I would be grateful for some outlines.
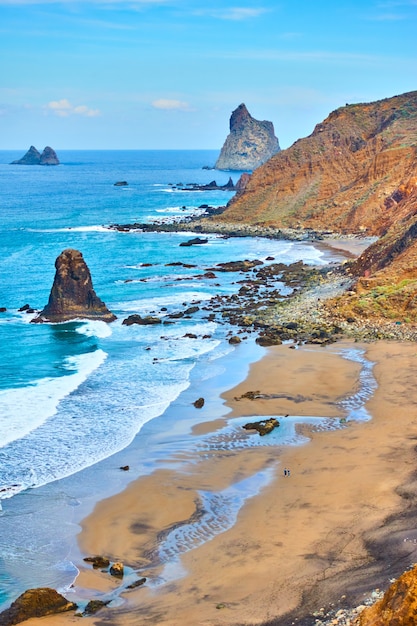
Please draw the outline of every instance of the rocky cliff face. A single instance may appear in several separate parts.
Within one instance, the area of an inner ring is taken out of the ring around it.
[[[116,319],[115,315],[109,311],[104,303],[97,296],[93,288],[90,272],[80,251],[66,248],[58,257],[55,262],[56,272],[48,303],[34,322],[48,321],[53,322],[62,322],[77,318],[100,320],[110,322]]]
[[[21,159],[13,161],[11,164],[20,165],[59,165],[59,160],[55,151],[51,147],[47,146],[43,150],[42,154],[33,146],[31,146],[25,155]]]
[[[254,224],[263,226],[326,230],[380,237],[351,267],[351,272],[359,278],[356,287],[347,294],[330,303],[336,313],[348,317],[383,317],[408,322],[417,320],[417,91],[367,104],[347,105],[331,113],[327,119],[317,125],[312,135],[296,142],[288,149],[277,154],[252,174],[243,190],[237,192],[224,213],[213,219],[229,223]]]
[[[368,104],[347,105],[333,112],[322,123],[318,124],[310,136],[299,140],[286,150],[279,152],[253,173],[243,193],[236,196],[219,219],[228,222],[241,222],[280,227],[331,229],[341,232],[355,232],[370,235],[381,235],[395,220],[396,213],[406,197],[417,167],[417,91]]]
[[[354,623],[355,626],[414,626],[417,622],[417,566],[411,570],[406,572],[391,585],[384,595],[383,598],[372,606],[365,609]]]
[[[280,150],[278,139],[275,137],[273,124],[269,121],[259,121],[254,119],[249,113],[244,103],[242,104],[232,113],[230,120],[230,132],[223,146],[219,157],[215,165],[215,169],[238,170],[252,170],[258,167]]]

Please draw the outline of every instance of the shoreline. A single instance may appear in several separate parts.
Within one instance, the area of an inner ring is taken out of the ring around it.
[[[168,598],[161,601],[160,592],[147,585],[136,591],[130,591],[123,594],[125,604],[87,618],[97,624],[113,623],[122,626],[136,623],[134,616],[140,615],[144,623],[174,626],[181,620],[185,626],[199,624],[219,625],[236,623],[255,624],[273,624],[277,626],[287,626],[287,619],[297,619],[300,624],[315,624],[314,620],[304,615],[305,611],[318,611],[316,596],[308,598],[308,591],[322,585],[321,598],[329,598],[329,604],[334,603],[335,596],[333,587],[322,582],[323,573],[322,564],[327,558],[330,564],[324,570],[335,571],[334,578],[355,572],[358,558],[364,568],[369,557],[366,536],[383,521],[387,509],[395,516],[400,512],[401,506],[394,487],[386,498],[390,505],[379,508],[372,509],[374,526],[359,527],[358,537],[353,543],[358,554],[346,565],[347,559],[335,566],[331,546],[327,545],[328,554],[307,552],[307,569],[299,581],[293,571],[292,579],[294,583],[291,592],[288,591],[287,578],[277,579],[274,584],[286,587],[284,595],[274,587],[270,594],[265,591],[270,583],[271,574],[267,567],[274,569],[274,564],[283,548],[279,541],[272,545],[274,552],[273,557],[262,549],[262,542],[248,541],[258,523],[250,512],[256,510],[256,518],[263,515],[270,537],[274,534],[278,519],[284,530],[288,531],[275,506],[270,503],[272,486],[278,482],[284,488],[288,511],[294,508],[290,502],[296,480],[300,480],[300,474],[292,468],[297,467],[297,448],[280,449],[278,463],[291,467],[291,478],[283,485],[283,478],[276,473],[275,478],[256,495],[243,503],[235,524],[201,546],[182,556],[188,575],[183,578],[173,578],[168,584]],[[139,572],[149,566],[155,554],[157,545],[170,529],[183,524],[185,520],[195,519],[196,512],[196,493],[208,490],[225,490],[236,482],[237,478],[262,477],[266,471],[278,471],[272,469],[277,463],[276,456],[268,446],[240,451],[236,454],[226,451],[219,453],[215,464],[211,458],[201,462],[201,451],[188,469],[184,469],[185,458],[171,459],[171,467],[163,467],[142,478],[133,479],[124,491],[99,502],[92,513],[82,523],[79,554],[86,555],[99,552],[110,554],[109,545],[114,560],[122,559],[128,565]],[[274,414],[299,412],[304,400],[299,400],[300,390],[307,385],[309,371],[315,371],[319,379],[319,368],[316,361],[318,352],[323,353],[317,361],[322,362],[322,356],[340,348],[342,344],[353,345],[348,339],[326,347],[306,345],[296,350],[288,350],[289,345],[277,346],[269,349],[261,360],[252,364],[248,377],[234,388],[223,395],[232,414],[225,414],[217,420],[205,422],[201,413],[199,423],[194,426],[193,432],[196,436],[209,435],[219,430],[232,418],[237,419],[242,415],[261,415]],[[285,355],[285,361],[299,358],[303,354],[307,361],[293,382],[295,386],[292,395],[289,390],[289,380],[285,385],[287,398],[260,398],[255,400],[237,401],[231,395],[251,384],[257,370],[261,386],[271,379],[271,373],[278,360],[276,354]],[[90,589],[95,597],[119,595],[120,582],[81,564],[81,572],[70,595],[74,593],[86,599],[91,597]],[[332,390],[338,399],[347,393],[347,382],[354,387],[359,372],[351,362],[349,366],[339,357],[325,380],[313,380],[313,386],[329,385],[329,380],[337,374],[339,394]],[[215,566],[221,572],[226,569],[236,570],[228,574],[220,587],[213,571],[211,549],[216,543],[222,546],[222,534],[234,536],[227,544]],[[340,435],[339,431],[321,433],[312,431],[310,426],[303,426],[300,431],[312,439],[307,447],[315,446],[324,455],[330,444],[323,445],[323,437]],[[411,344],[381,343],[360,346],[371,353],[375,347],[386,345],[387,353],[397,350],[406,353],[413,349]],[[356,588],[344,594],[347,606],[372,590],[365,582],[361,586],[357,583]],[[306,533],[298,517],[304,520],[311,503],[307,502],[297,510],[297,519],[293,518],[290,528],[291,532],[298,526],[300,536]],[[335,412],[334,418],[341,418],[342,414],[335,407],[336,400],[323,404],[317,395],[313,400],[316,412],[327,410]],[[285,562],[286,572],[291,572],[300,557],[293,544]],[[45,622],[58,625],[71,623],[78,618],[69,615],[44,618]],[[194,575],[207,581],[206,591],[212,590],[212,594],[204,593],[200,587],[201,597],[196,595],[197,582],[192,585]],[[215,606],[209,605],[204,599],[215,599],[219,588],[227,591],[230,601],[219,600]],[[246,568],[248,580],[243,586],[247,596],[242,597],[242,562]],[[182,598],[192,598],[194,604],[185,608],[177,600],[178,595]],[[253,582],[254,570],[259,572],[259,579],[264,582],[260,589],[259,582]],[[331,257],[333,248],[339,253],[342,249],[325,243]],[[233,548],[235,542],[244,550],[244,557]],[[326,480],[320,479],[321,493],[326,490]],[[357,252],[343,249],[343,254],[356,256]],[[349,430],[360,428],[367,424],[349,425]],[[272,606],[275,601],[280,607],[278,616]],[[309,449],[306,457],[314,460],[314,453]],[[330,458],[341,465],[334,451]],[[402,365],[402,359],[396,358],[399,371]],[[375,580],[381,580],[382,573],[374,574]],[[333,445],[329,448],[343,449],[342,445]],[[239,586],[240,594],[236,597],[235,586]],[[316,503],[318,509],[323,510],[323,503]],[[318,475],[314,467],[308,474]],[[147,515],[151,521],[143,521],[141,517]],[[341,588],[341,583],[337,581],[332,586]],[[198,472],[195,468],[195,462],[202,467]],[[261,567],[258,562],[260,555],[264,562]],[[264,604],[270,606],[269,612],[263,609]],[[308,361],[312,354],[316,355],[313,361]],[[269,413],[264,413],[264,405],[268,407]],[[331,519],[327,522],[332,526],[335,520]],[[160,616],[165,609],[164,622]],[[279,569],[284,568],[279,558]],[[143,554],[139,558],[137,552],[142,550]],[[264,600],[260,605],[259,593]],[[344,384],[344,394],[339,391]],[[145,506],[146,515],[140,505]],[[170,501],[173,506],[165,506]],[[247,598],[251,599],[249,608]],[[171,618],[172,611],[177,613]],[[305,564],[304,555],[301,564]]]
[[[188,459],[188,464],[159,470],[130,484],[125,491],[99,503],[84,523],[80,539],[84,553],[106,553],[142,568],[161,537],[160,532],[194,517],[196,489],[222,489],[243,476],[255,476],[269,467],[275,478],[255,496],[246,501],[233,526],[181,557],[188,575],[176,578],[159,588],[146,587],[123,594],[125,605],[102,611],[90,619],[96,624],[134,625],[140,617],[142,624],[185,625],[271,624],[286,626],[296,619],[298,624],[315,624],[314,612],[331,612],[338,600],[338,607],[362,603],[376,587],[386,589],[392,576],[397,576],[417,558],[416,544],[404,540],[417,534],[400,528],[408,519],[404,513],[410,505],[409,494],[415,486],[411,480],[417,424],[413,422],[412,407],[417,400],[417,391],[403,394],[413,378],[414,344],[381,342],[360,346],[375,365],[378,388],[367,403],[373,418],[366,422],[352,422],[343,428],[325,432],[302,428],[312,441],[303,445],[283,448],[266,446],[214,454],[213,458]],[[223,395],[232,413],[221,419],[233,421],[243,415],[260,415],[322,412],[331,408],[337,421],[343,413],[337,402],[357,385],[358,365],[335,354],[344,344],[347,350],[355,344],[349,342],[324,348],[305,346],[294,351],[285,346],[271,347],[261,361],[252,364],[248,378]],[[85,567],[76,582],[76,589],[96,589],[97,594],[108,594],[115,585],[109,576]],[[285,370],[282,382],[287,398],[234,399],[257,386],[266,394],[276,387],[276,372]],[[69,615],[44,618],[45,623],[69,624],[78,618]],[[298,397],[301,372],[311,394],[301,402]],[[392,420],[392,406],[402,406],[398,420]],[[282,468],[291,468],[291,476],[283,478]],[[221,424],[212,423],[206,427],[219,430]],[[165,506],[171,500],[176,506]]]

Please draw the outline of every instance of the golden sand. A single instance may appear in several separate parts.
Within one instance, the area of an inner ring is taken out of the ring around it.
[[[142,575],[147,576],[146,568],[160,533],[189,518],[196,512],[197,490],[218,490],[268,467],[275,467],[275,479],[256,496],[246,501],[234,527],[184,555],[181,560],[186,576],[154,589],[146,586],[125,593],[123,606],[107,609],[85,621],[96,624],[108,618],[113,626],[148,624],[161,626],[234,625],[258,624],[294,609],[301,601],[303,591],[315,589],[318,584],[323,593],[334,584],[338,573],[343,573],[346,582],[354,569],[373,561],[364,540],[374,529],[384,530],[384,521],[389,515],[400,512],[405,503],[397,490],[409,480],[414,468],[417,431],[417,345],[380,342],[362,346],[368,359],[375,362],[374,373],[379,386],[366,406],[373,418],[367,422],[345,424],[344,428],[327,432],[307,432],[310,443],[293,447],[263,447],[215,453],[208,458],[197,451],[175,469],[162,469],[133,483],[122,493],[99,503],[92,514],[83,522],[79,545],[85,554],[102,554],[136,568],[144,568]],[[252,365],[248,378],[225,395],[225,401],[232,411],[227,417],[275,415],[306,415],[342,418],[344,414],[338,401],[358,390],[360,365],[339,356],[340,348],[359,345],[346,343],[322,347],[305,346],[294,351],[283,345],[270,348],[262,360]],[[93,571],[83,563],[77,564],[82,570],[76,582],[76,591],[84,598],[96,597],[117,585],[109,575]],[[42,619],[47,624],[72,624],[77,618],[68,615]],[[260,391],[266,398],[255,400],[239,399],[246,391]],[[216,430],[224,424],[224,419],[201,425],[202,431]],[[410,545],[409,563],[417,559],[414,548]],[[283,468],[291,469],[291,476],[284,476]],[[149,578],[160,572],[152,568]],[[317,596],[317,610],[323,599]]]

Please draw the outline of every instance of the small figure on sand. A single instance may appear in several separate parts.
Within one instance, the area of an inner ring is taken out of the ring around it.
[[[290,476],[290,470],[287,468],[285,468],[284,471],[284,476]]]

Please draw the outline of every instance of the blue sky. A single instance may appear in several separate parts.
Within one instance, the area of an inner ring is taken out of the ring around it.
[[[273,121],[282,149],[307,134],[334,109],[347,103],[367,102],[417,89],[417,0],[335,0],[331,1],[275,0],[0,0],[0,149],[26,149],[32,144],[41,150],[46,144],[58,149],[220,149],[228,132],[230,113],[243,101],[254,118]]]

